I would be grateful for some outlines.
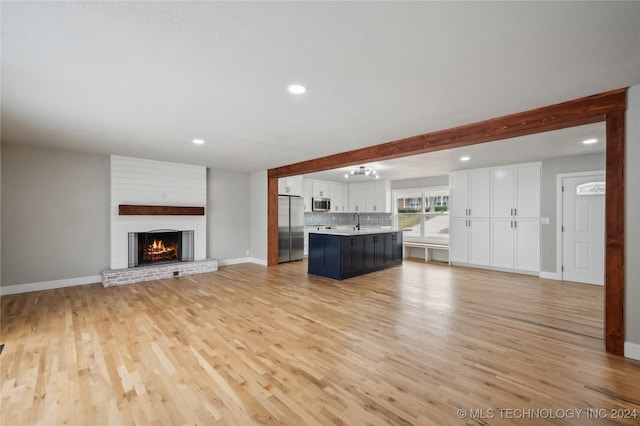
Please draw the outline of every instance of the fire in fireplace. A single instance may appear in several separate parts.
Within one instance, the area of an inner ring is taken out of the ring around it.
[[[139,266],[160,263],[187,261],[192,261],[194,258],[193,254],[194,250],[194,231],[160,230],[136,233],[129,233],[129,267]]]

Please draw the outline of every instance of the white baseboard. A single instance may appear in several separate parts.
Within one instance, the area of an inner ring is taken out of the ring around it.
[[[543,279],[556,280],[561,281],[562,279],[562,273],[541,271],[538,276]]]
[[[251,261],[249,257],[245,257],[243,258],[236,258],[232,259],[218,260],[219,266],[225,266],[239,264],[243,263],[247,263]]]
[[[43,282],[29,283],[0,287],[0,295],[7,295],[23,293],[60,288],[97,283],[102,283],[102,275],[97,275],[95,276],[90,276],[66,279],[47,281]]]
[[[245,263],[256,263],[265,266],[267,266],[267,262],[265,260],[249,257],[245,257],[243,258],[227,259],[223,260],[219,260],[219,266],[225,266],[238,264]]]
[[[624,355],[626,358],[630,358],[636,360],[640,360],[640,344],[633,343],[629,342],[625,342],[624,347]]]

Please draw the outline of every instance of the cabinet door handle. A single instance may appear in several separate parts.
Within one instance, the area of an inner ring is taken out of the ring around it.
[[[510,211],[510,216],[513,216],[513,208],[511,208]]]
[[[517,228],[517,221],[514,221],[514,228]]]
[[[517,216],[517,208],[514,208],[514,216]]]
[[[513,228],[513,221],[510,221],[510,227]]]

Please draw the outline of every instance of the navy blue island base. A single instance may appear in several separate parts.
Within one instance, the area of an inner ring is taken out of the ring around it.
[[[402,264],[402,231],[384,231],[386,230],[364,231],[356,230],[352,231],[321,231],[309,233],[308,273],[338,280],[344,279],[400,265]]]

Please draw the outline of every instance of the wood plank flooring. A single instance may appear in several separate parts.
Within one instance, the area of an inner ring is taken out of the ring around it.
[[[267,268],[252,264],[227,266],[214,273],[108,288],[97,284],[1,297],[1,342],[6,345],[0,356],[2,426],[46,424],[97,425],[140,424],[308,425],[589,424],[639,424],[639,418],[614,419],[614,415],[640,411],[640,362],[605,354],[602,341],[603,291],[601,287],[543,280],[533,277],[447,266],[443,264],[406,261],[403,266],[339,282],[306,274],[306,261]]]

